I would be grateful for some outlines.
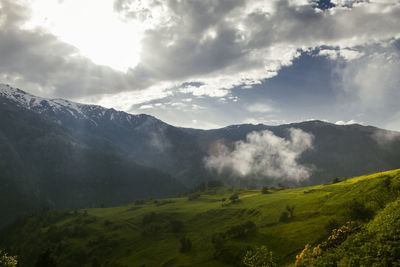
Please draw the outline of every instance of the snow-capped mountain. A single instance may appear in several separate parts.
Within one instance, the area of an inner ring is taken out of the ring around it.
[[[1,83],[0,88],[0,96],[19,107],[38,114],[44,119],[52,122],[72,131],[77,138],[89,139],[98,138],[119,148],[122,153],[139,163],[165,171],[175,176],[180,176],[182,180],[189,176],[193,178],[192,182],[196,180],[194,177],[202,174],[188,174],[192,169],[193,162],[202,163],[202,154],[198,153],[199,149],[194,138],[180,129],[167,124],[149,115],[143,114],[135,115],[113,109],[109,109],[96,105],[86,105],[62,99],[49,99],[36,96],[16,88]]]
[[[312,176],[304,182],[311,184],[318,184],[328,182],[332,177],[355,176],[370,172],[399,168],[400,156],[400,138],[394,138],[389,145],[383,145],[376,141],[377,136],[390,136],[390,132],[370,126],[354,125],[341,126],[320,121],[309,121],[278,126],[256,125],[248,124],[234,125],[219,129],[207,130],[186,129],[172,126],[148,115],[134,115],[124,112],[93,105],[87,105],[61,99],[48,99],[35,96],[7,85],[0,85],[0,98],[7,99],[17,106],[40,115],[44,119],[52,122],[72,132],[75,138],[86,141],[96,139],[118,148],[121,153],[139,163],[156,168],[169,173],[189,187],[207,179],[215,179],[215,173],[211,173],[204,167],[204,158],[208,156],[211,146],[221,140],[225,143],[232,144],[240,140],[246,140],[246,136],[251,132],[269,130],[277,136],[286,138],[290,128],[297,128],[313,135],[313,149],[304,154],[300,160],[306,164],[314,166]]]
[[[48,117],[59,123],[71,122],[73,120],[86,121],[92,126],[96,126],[105,121],[116,121],[135,127],[145,122],[148,124],[165,124],[151,116],[143,114],[135,115],[113,109],[108,109],[101,106],[82,104],[63,99],[49,99],[35,96],[20,89],[12,87],[6,84],[0,84],[0,96],[2,96],[13,102],[20,107],[25,108]]]

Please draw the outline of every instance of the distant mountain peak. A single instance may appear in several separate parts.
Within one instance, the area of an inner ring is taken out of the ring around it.
[[[136,125],[145,121],[149,124],[156,123],[160,123],[162,122],[152,116],[143,114],[137,115],[133,115],[122,111],[118,111],[112,108],[108,109],[101,106],[95,105],[83,104],[59,98],[53,99],[46,98],[35,96],[18,88],[15,88],[7,84],[0,84],[0,97],[4,97],[16,104],[18,106],[49,117],[58,122],[63,122],[59,118],[68,119],[86,120],[92,125],[97,126],[99,122],[104,120],[113,121],[117,120]]]
[[[67,109],[75,118],[82,117],[87,117],[81,109],[83,104],[76,103],[68,100],[60,99],[48,99],[36,96],[35,96],[20,89],[12,87],[6,84],[0,84],[0,95],[10,100],[19,106],[28,109],[35,111],[38,113],[43,113],[43,111],[47,111],[51,110],[55,112],[62,109]]]

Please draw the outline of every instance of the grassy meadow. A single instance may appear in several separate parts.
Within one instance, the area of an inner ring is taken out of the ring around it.
[[[271,188],[263,195],[260,190],[230,189],[223,187],[207,187],[202,190],[180,198],[149,200],[144,200],[124,206],[107,208],[99,208],[71,211],[46,210],[20,220],[4,229],[1,235],[0,247],[17,256],[21,266],[35,266],[39,261],[50,261],[62,266],[243,266],[243,258],[247,251],[264,245],[272,254],[273,262],[278,266],[294,266],[297,257],[307,244],[315,246],[328,238],[332,230],[344,225],[349,221],[356,221],[361,230],[372,222],[375,215],[380,214],[389,203],[394,203],[399,196],[400,186],[400,170],[396,170],[346,179],[333,184],[291,189]]]

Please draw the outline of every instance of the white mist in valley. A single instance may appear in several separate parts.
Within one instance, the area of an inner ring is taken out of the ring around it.
[[[291,128],[289,130],[290,136],[288,140],[282,138],[267,130],[258,132],[252,132],[248,134],[245,141],[236,141],[232,149],[221,143],[216,143],[212,154],[205,158],[205,164],[207,168],[216,170],[221,173],[223,171],[231,171],[235,174],[243,177],[250,175],[270,177],[278,179],[282,178],[296,181],[300,181],[310,177],[312,170],[310,167],[300,164],[298,160],[302,153],[313,147],[313,135],[306,132],[300,129]]]

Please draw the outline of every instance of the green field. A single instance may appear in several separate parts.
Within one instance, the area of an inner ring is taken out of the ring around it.
[[[388,203],[395,203],[400,191],[400,170],[395,170],[352,178],[333,184],[285,190],[271,189],[269,194],[261,194],[260,190],[232,189],[221,187],[209,188],[200,193],[200,197],[186,197],[158,200],[149,200],[119,207],[90,209],[74,211],[43,211],[21,220],[5,229],[1,233],[1,247],[7,250],[9,254],[18,255],[21,266],[34,266],[40,257],[56,261],[58,266],[241,266],[244,254],[253,248],[264,245],[272,252],[273,260],[279,266],[293,265],[297,256],[307,244],[315,245],[327,239],[333,229],[345,224],[349,220],[357,221],[362,230],[372,223],[375,214],[381,214]],[[293,216],[286,219],[280,219],[287,206],[294,207]],[[181,240],[183,236],[191,242],[184,252],[181,251]],[[232,202],[229,198],[233,193],[238,193],[240,199]],[[357,202],[361,208],[360,214],[357,213]]]

